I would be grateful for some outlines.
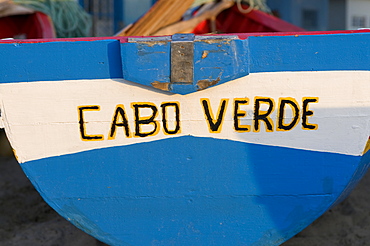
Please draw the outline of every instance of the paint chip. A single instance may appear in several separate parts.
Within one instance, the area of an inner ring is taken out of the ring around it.
[[[154,87],[154,88],[166,91],[169,91],[169,84],[171,84],[167,82],[163,82],[155,81],[150,84]]]
[[[210,51],[203,51],[202,58],[203,59],[204,59],[208,56],[209,52]]]
[[[207,80],[209,79],[201,80],[200,80],[197,82],[198,90],[203,90],[218,83],[220,80],[220,78],[218,78],[214,80]]]

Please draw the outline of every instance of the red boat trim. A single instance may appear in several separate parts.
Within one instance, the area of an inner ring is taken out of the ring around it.
[[[351,34],[363,34],[370,33],[370,29],[364,29],[360,30],[351,30],[329,31],[318,31],[296,32],[281,32],[249,33],[239,33],[217,34],[205,34],[201,36],[215,36],[234,35],[239,37],[239,39],[246,39],[250,37],[276,36],[299,36],[306,35],[304,36],[311,35],[328,35]],[[0,43],[37,43],[58,42],[67,42],[88,41],[111,40],[117,40],[123,43],[128,42],[128,37],[123,37],[113,36],[111,37],[98,37],[76,38],[62,38],[40,39],[28,39],[6,40],[0,40]],[[134,36],[129,38],[136,38],[147,37],[149,36]]]

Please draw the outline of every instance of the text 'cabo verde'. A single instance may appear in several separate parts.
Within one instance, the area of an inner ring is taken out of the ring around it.
[[[212,108],[210,99],[206,98],[200,99],[199,108],[193,110],[201,110],[204,117],[204,123],[207,127],[209,133],[220,133],[223,128],[226,112],[231,109],[231,119],[227,119],[233,121],[233,131],[241,133],[256,132],[260,132],[263,127],[265,132],[284,131],[290,131],[296,127],[300,122],[302,130],[318,130],[318,125],[310,121],[315,112],[309,107],[313,103],[318,103],[319,97],[306,97],[302,98],[300,104],[296,99],[289,97],[279,98],[277,104],[273,98],[265,97],[255,97],[252,103],[249,98],[220,99],[218,103],[218,107]],[[101,105],[87,105],[78,107],[79,127],[81,139],[85,141],[100,141],[106,139],[111,140],[116,139],[116,135],[117,131],[123,131],[123,136],[127,138],[136,137],[142,138],[157,135],[161,129],[165,135],[174,135],[182,133],[182,118],[180,102],[176,101],[164,102],[158,105],[150,102],[134,102],[130,105],[133,117],[133,119],[129,119],[127,108],[122,104],[116,105],[110,121],[110,126],[106,133],[96,133],[92,134],[88,127],[86,118],[86,114],[98,114],[101,109]],[[245,123],[248,116],[252,117],[249,125]],[[276,116],[272,117],[275,112]]]

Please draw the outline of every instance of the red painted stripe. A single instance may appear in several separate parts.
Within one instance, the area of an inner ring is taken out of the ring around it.
[[[361,33],[365,34],[370,33],[370,29],[363,29],[361,30],[355,30],[333,31],[318,31],[296,32],[279,32],[247,33],[239,33],[217,34],[207,34],[201,36],[226,36],[233,35],[237,36],[241,39],[246,39],[249,37],[277,36],[285,36],[318,35],[327,35],[350,34],[361,34]],[[6,40],[0,40],[0,43],[37,43],[58,42],[65,42],[88,41],[111,40],[118,40],[122,43],[128,42],[128,37],[121,37],[113,36],[111,37],[98,37],[76,38],[63,38],[41,39],[28,39]],[[132,38],[149,37],[147,36],[133,36]]]

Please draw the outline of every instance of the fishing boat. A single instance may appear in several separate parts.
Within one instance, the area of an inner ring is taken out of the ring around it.
[[[347,196],[367,170],[370,162],[369,146],[370,118],[369,77],[370,58],[366,49],[370,44],[370,30],[355,31],[270,33],[209,35],[179,34],[155,37],[121,37],[27,40],[0,40],[0,53],[8,59],[1,59],[2,75],[0,79],[0,127],[4,128],[19,163],[30,180],[48,204],[77,227],[110,245],[278,245],[289,239]]]

